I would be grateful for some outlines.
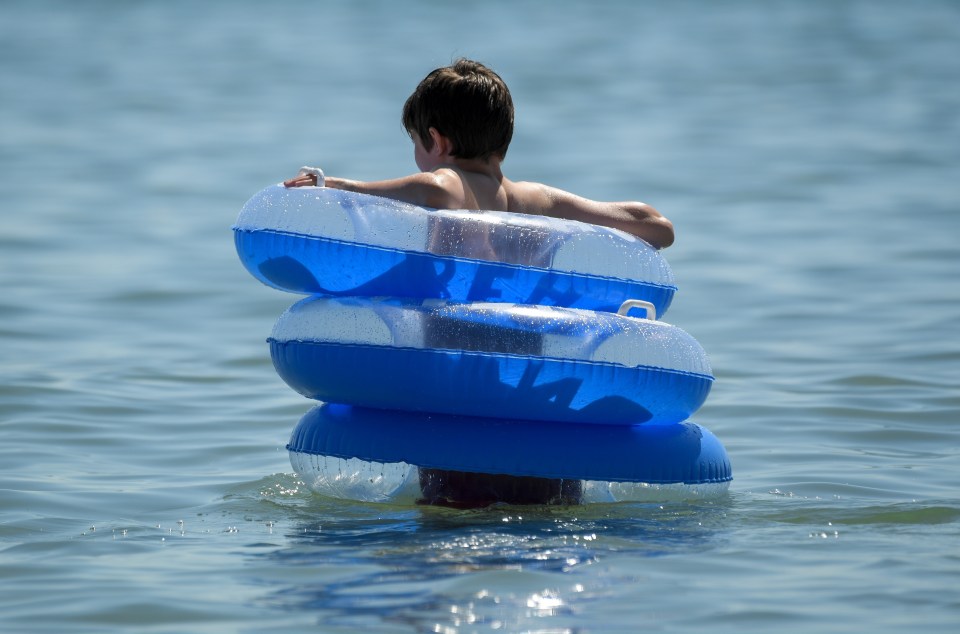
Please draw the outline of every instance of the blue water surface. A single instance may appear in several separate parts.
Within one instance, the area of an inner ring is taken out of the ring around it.
[[[326,632],[953,631],[960,618],[960,449],[960,247],[960,62],[960,5],[953,2],[532,2],[86,2],[9,0],[0,5],[0,628],[12,632],[261,632],[309,629]],[[548,182],[596,199],[649,201],[675,222],[678,242],[665,252],[679,282],[668,320],[694,335],[708,352],[718,381],[695,420],[717,434],[729,451],[735,478],[726,497],[694,503],[597,505],[565,509],[505,507],[468,511],[334,501],[307,492],[293,474],[284,447],[296,422],[313,404],[287,388],[272,368],[265,340],[275,319],[295,298],[252,280],[236,258],[230,226],[251,194],[314,163],[334,175],[380,179],[413,171],[412,147],[399,122],[402,102],[426,72],[463,54],[489,63],[509,82],[517,108],[516,133],[504,168],[510,177]]]

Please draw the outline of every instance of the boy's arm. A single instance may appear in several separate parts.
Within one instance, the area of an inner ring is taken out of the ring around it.
[[[457,199],[463,197],[463,189],[459,179],[448,174],[448,170],[439,170],[435,172],[422,172],[399,178],[379,181],[360,181],[328,176],[324,177],[324,186],[349,191],[385,197],[425,207],[438,208],[453,208],[463,204]],[[316,177],[311,174],[301,174],[283,183],[287,187],[311,186],[317,183]]]
[[[516,210],[523,212],[580,221],[619,229],[643,239],[658,249],[666,248],[674,242],[674,231],[672,223],[652,206],[639,202],[602,202],[590,200],[562,190],[537,183],[514,183],[523,199]]]

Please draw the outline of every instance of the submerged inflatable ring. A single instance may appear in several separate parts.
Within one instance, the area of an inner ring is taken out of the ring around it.
[[[703,348],[685,331],[663,322],[584,310],[496,303],[451,303],[438,300],[416,300],[389,298],[311,297],[296,303],[279,318],[269,340],[276,371],[293,389],[310,398],[365,407],[486,417],[591,424],[668,424],[683,421],[699,408],[709,393],[713,378]]]
[[[536,421],[504,420],[384,411],[324,403],[306,413],[295,428],[287,446],[295,472],[313,490],[332,497],[381,502],[398,501],[419,495],[417,468],[452,469],[460,471],[585,481],[583,502],[607,502],[651,498],[650,485],[681,485],[680,498],[725,492],[733,474],[726,451],[714,434],[692,422],[661,426],[604,426],[577,424],[559,425]]]
[[[504,212],[427,209],[379,197],[319,187],[285,188],[277,184],[260,191],[245,204],[234,227],[236,250],[248,271],[268,286],[297,293],[351,296],[391,296],[446,299],[453,301],[489,301],[559,306],[614,312],[628,299],[642,299],[655,305],[657,317],[666,313],[676,289],[671,269],[655,248],[625,232],[574,221]]]

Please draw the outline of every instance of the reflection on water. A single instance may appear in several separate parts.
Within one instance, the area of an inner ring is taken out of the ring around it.
[[[352,504],[330,516],[333,502],[315,499],[311,519],[294,525],[287,535],[291,545],[264,555],[269,561],[304,570],[297,584],[272,593],[266,601],[282,609],[321,610],[331,625],[342,627],[372,627],[405,624],[417,631],[438,631],[470,625],[512,631],[576,626],[578,613],[626,579],[593,574],[592,567],[603,567],[610,556],[627,560],[701,551],[716,544],[729,504],[678,505],[668,509],[657,505],[608,505],[595,509],[559,509],[552,507],[505,507],[467,512],[436,508],[372,507]],[[326,521],[318,525],[315,517],[324,513]],[[472,580],[468,585],[458,581],[466,575]]]

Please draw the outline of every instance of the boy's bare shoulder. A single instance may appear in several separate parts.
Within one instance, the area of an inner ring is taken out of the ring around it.
[[[503,187],[507,194],[508,210],[512,212],[539,215],[545,215],[551,206],[551,197],[547,187],[540,183],[523,181],[519,182],[511,182],[504,179]]]
[[[516,182],[504,183],[509,202],[509,210],[523,213],[541,215],[554,215],[558,209],[567,206],[586,208],[596,203],[566,191],[537,182]]]

